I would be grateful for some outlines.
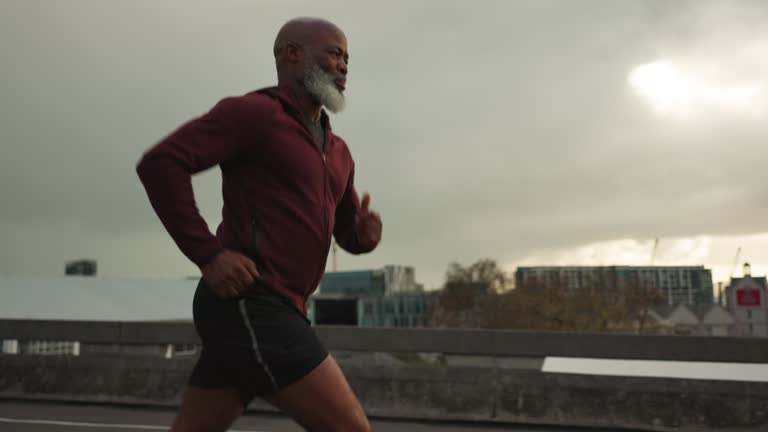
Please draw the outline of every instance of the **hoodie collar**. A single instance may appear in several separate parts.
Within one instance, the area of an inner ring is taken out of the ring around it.
[[[267,95],[280,101],[286,110],[288,112],[303,124],[305,123],[307,116],[299,104],[290,88],[284,85],[279,85],[260,89],[253,92]],[[320,115],[320,121],[325,127],[327,131],[331,130],[330,120],[328,115],[324,108],[321,108]]]

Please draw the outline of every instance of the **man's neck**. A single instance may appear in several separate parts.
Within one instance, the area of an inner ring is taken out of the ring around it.
[[[300,107],[307,117],[314,123],[320,120],[321,106],[309,92],[300,84],[293,84],[290,88]]]

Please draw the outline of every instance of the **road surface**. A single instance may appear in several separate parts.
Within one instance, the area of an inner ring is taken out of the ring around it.
[[[8,401],[0,400],[0,431],[29,432],[127,432],[167,431],[175,412],[169,409],[138,407],[123,407],[95,405],[16,401]],[[504,430],[518,432],[584,432],[590,429],[540,427],[467,423],[402,421],[372,419],[372,430],[379,432],[487,432]],[[247,414],[237,421],[230,431],[235,432],[302,432],[301,428],[287,418],[277,414],[262,413],[264,414]],[[593,430],[606,432],[606,428]]]

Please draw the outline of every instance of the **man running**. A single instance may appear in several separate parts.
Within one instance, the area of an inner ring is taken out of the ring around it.
[[[349,57],[346,36],[336,25],[321,19],[300,18],[289,21],[279,30],[273,47],[279,85],[236,97],[224,98],[203,116],[188,122],[146,152],[136,168],[154,210],[179,249],[201,269],[202,276],[195,293],[193,307],[195,325],[204,347],[191,375],[171,431],[226,431],[254,397],[262,397],[312,431],[366,431],[370,429],[365,413],[338,366],[318,340],[306,316],[306,302],[321,280],[333,236],[342,248],[353,254],[372,252],[381,240],[382,224],[379,214],[370,210],[368,193],[359,199],[354,186],[354,161],[345,142],[332,132],[326,109],[334,113],[343,110]],[[219,164],[222,175],[223,204],[222,221],[214,236],[197,210],[190,176]]]

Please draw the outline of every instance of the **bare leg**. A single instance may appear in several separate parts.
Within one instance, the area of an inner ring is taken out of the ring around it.
[[[359,402],[334,359],[329,355],[321,364],[301,380],[286,387],[267,399],[271,403],[288,415],[295,419],[299,424],[309,431],[314,432],[370,432],[370,426],[367,418]]]
[[[242,413],[243,408],[239,393],[236,388],[218,389],[207,389],[189,386],[185,389],[178,413],[170,432],[225,432]]]

